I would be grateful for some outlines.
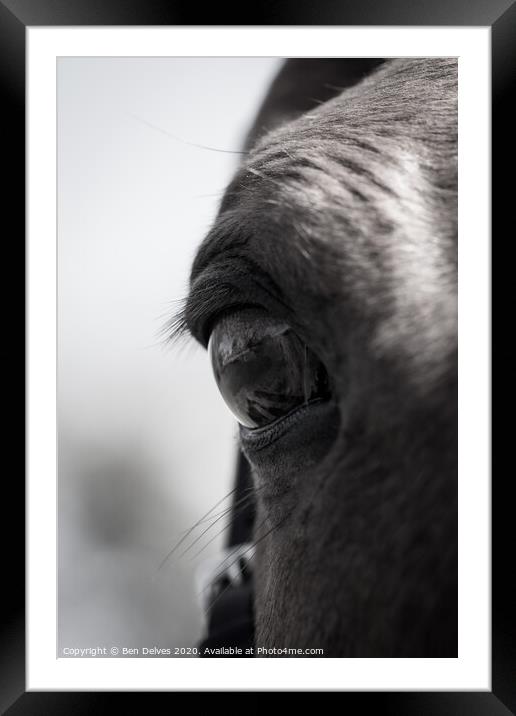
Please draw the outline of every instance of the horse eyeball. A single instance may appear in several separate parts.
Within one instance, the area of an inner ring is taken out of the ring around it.
[[[285,322],[273,318],[264,311],[256,308],[246,308],[225,316],[216,323],[209,340],[208,348],[217,385],[227,405],[241,424],[248,428],[261,428],[281,418],[301,406],[330,398],[328,374],[322,362]]]

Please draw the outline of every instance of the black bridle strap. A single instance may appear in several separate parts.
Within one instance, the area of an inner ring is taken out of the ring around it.
[[[236,485],[230,517],[231,523],[227,545],[229,549],[235,548],[235,557],[228,557],[212,582],[210,588],[210,604],[207,615],[207,635],[199,645],[199,657],[252,657],[254,644],[253,581],[249,559],[251,548],[246,547],[252,543],[253,529],[255,514],[255,505],[252,496],[253,485],[248,462],[239,452],[236,479]],[[229,573],[229,566],[234,573],[236,565],[239,569],[239,579],[235,580]],[[238,546],[242,547],[242,560],[238,556]]]
[[[228,538],[227,546],[230,547],[245,543],[251,543],[253,536],[253,528],[255,517],[255,504],[252,498],[253,490],[253,483],[248,461],[239,451],[236,475],[236,490],[233,497],[233,505],[231,513],[231,526]]]

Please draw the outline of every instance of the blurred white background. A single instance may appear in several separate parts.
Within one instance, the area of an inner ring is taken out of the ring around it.
[[[235,424],[217,391],[205,352],[194,345],[181,349],[165,346],[158,332],[186,292],[190,263],[215,215],[221,194],[237,165],[239,155],[196,148],[187,141],[227,150],[239,150],[256,111],[281,61],[273,58],[60,58],[58,62],[58,216],[59,604],[59,648],[104,646],[151,647],[193,646],[202,634],[193,573],[202,557],[208,557],[223,544],[219,536],[197,560],[190,559],[196,548],[181,559],[171,558],[159,572],[158,564],[185,531],[231,489],[236,455]]]

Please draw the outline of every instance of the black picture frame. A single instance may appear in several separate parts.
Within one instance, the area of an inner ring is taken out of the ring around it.
[[[2,139],[5,160],[2,210],[5,230],[3,248],[9,252],[4,264],[10,270],[3,275],[5,348],[2,352],[3,374],[10,389],[4,397],[5,436],[13,467],[4,470],[2,565],[3,576],[0,655],[0,712],[15,716],[22,714],[87,714],[113,710],[121,694],[86,692],[25,692],[25,503],[22,450],[13,449],[24,430],[24,324],[12,309],[25,306],[22,274],[25,240],[25,42],[27,26],[108,25],[198,25],[199,8],[158,0],[0,0],[0,68]],[[492,234],[510,241],[512,223],[514,148],[514,118],[509,105],[516,88],[516,2],[512,0],[435,0],[431,3],[420,0],[363,0],[354,2],[330,0],[323,2],[269,0],[238,9],[216,5],[203,11],[204,25],[278,25],[491,26],[492,54]],[[402,715],[459,714],[496,716],[516,712],[516,629],[514,616],[516,596],[510,585],[512,524],[511,467],[492,480],[492,692],[341,692],[341,704],[352,712],[367,707],[378,713]],[[145,703],[146,712],[161,712],[153,693],[127,693],[136,709]],[[507,284],[500,282],[492,291],[492,303],[501,306],[501,293]],[[493,319],[502,320],[499,312],[493,311]],[[499,443],[511,444],[500,436]]]

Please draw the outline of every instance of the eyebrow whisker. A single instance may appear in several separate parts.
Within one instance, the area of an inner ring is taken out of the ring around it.
[[[189,146],[210,151],[221,153],[243,155],[249,154],[245,151],[228,150],[186,140],[163,128],[158,126],[139,116],[132,113],[128,113],[130,117],[170,138],[174,139],[176,141]]]

